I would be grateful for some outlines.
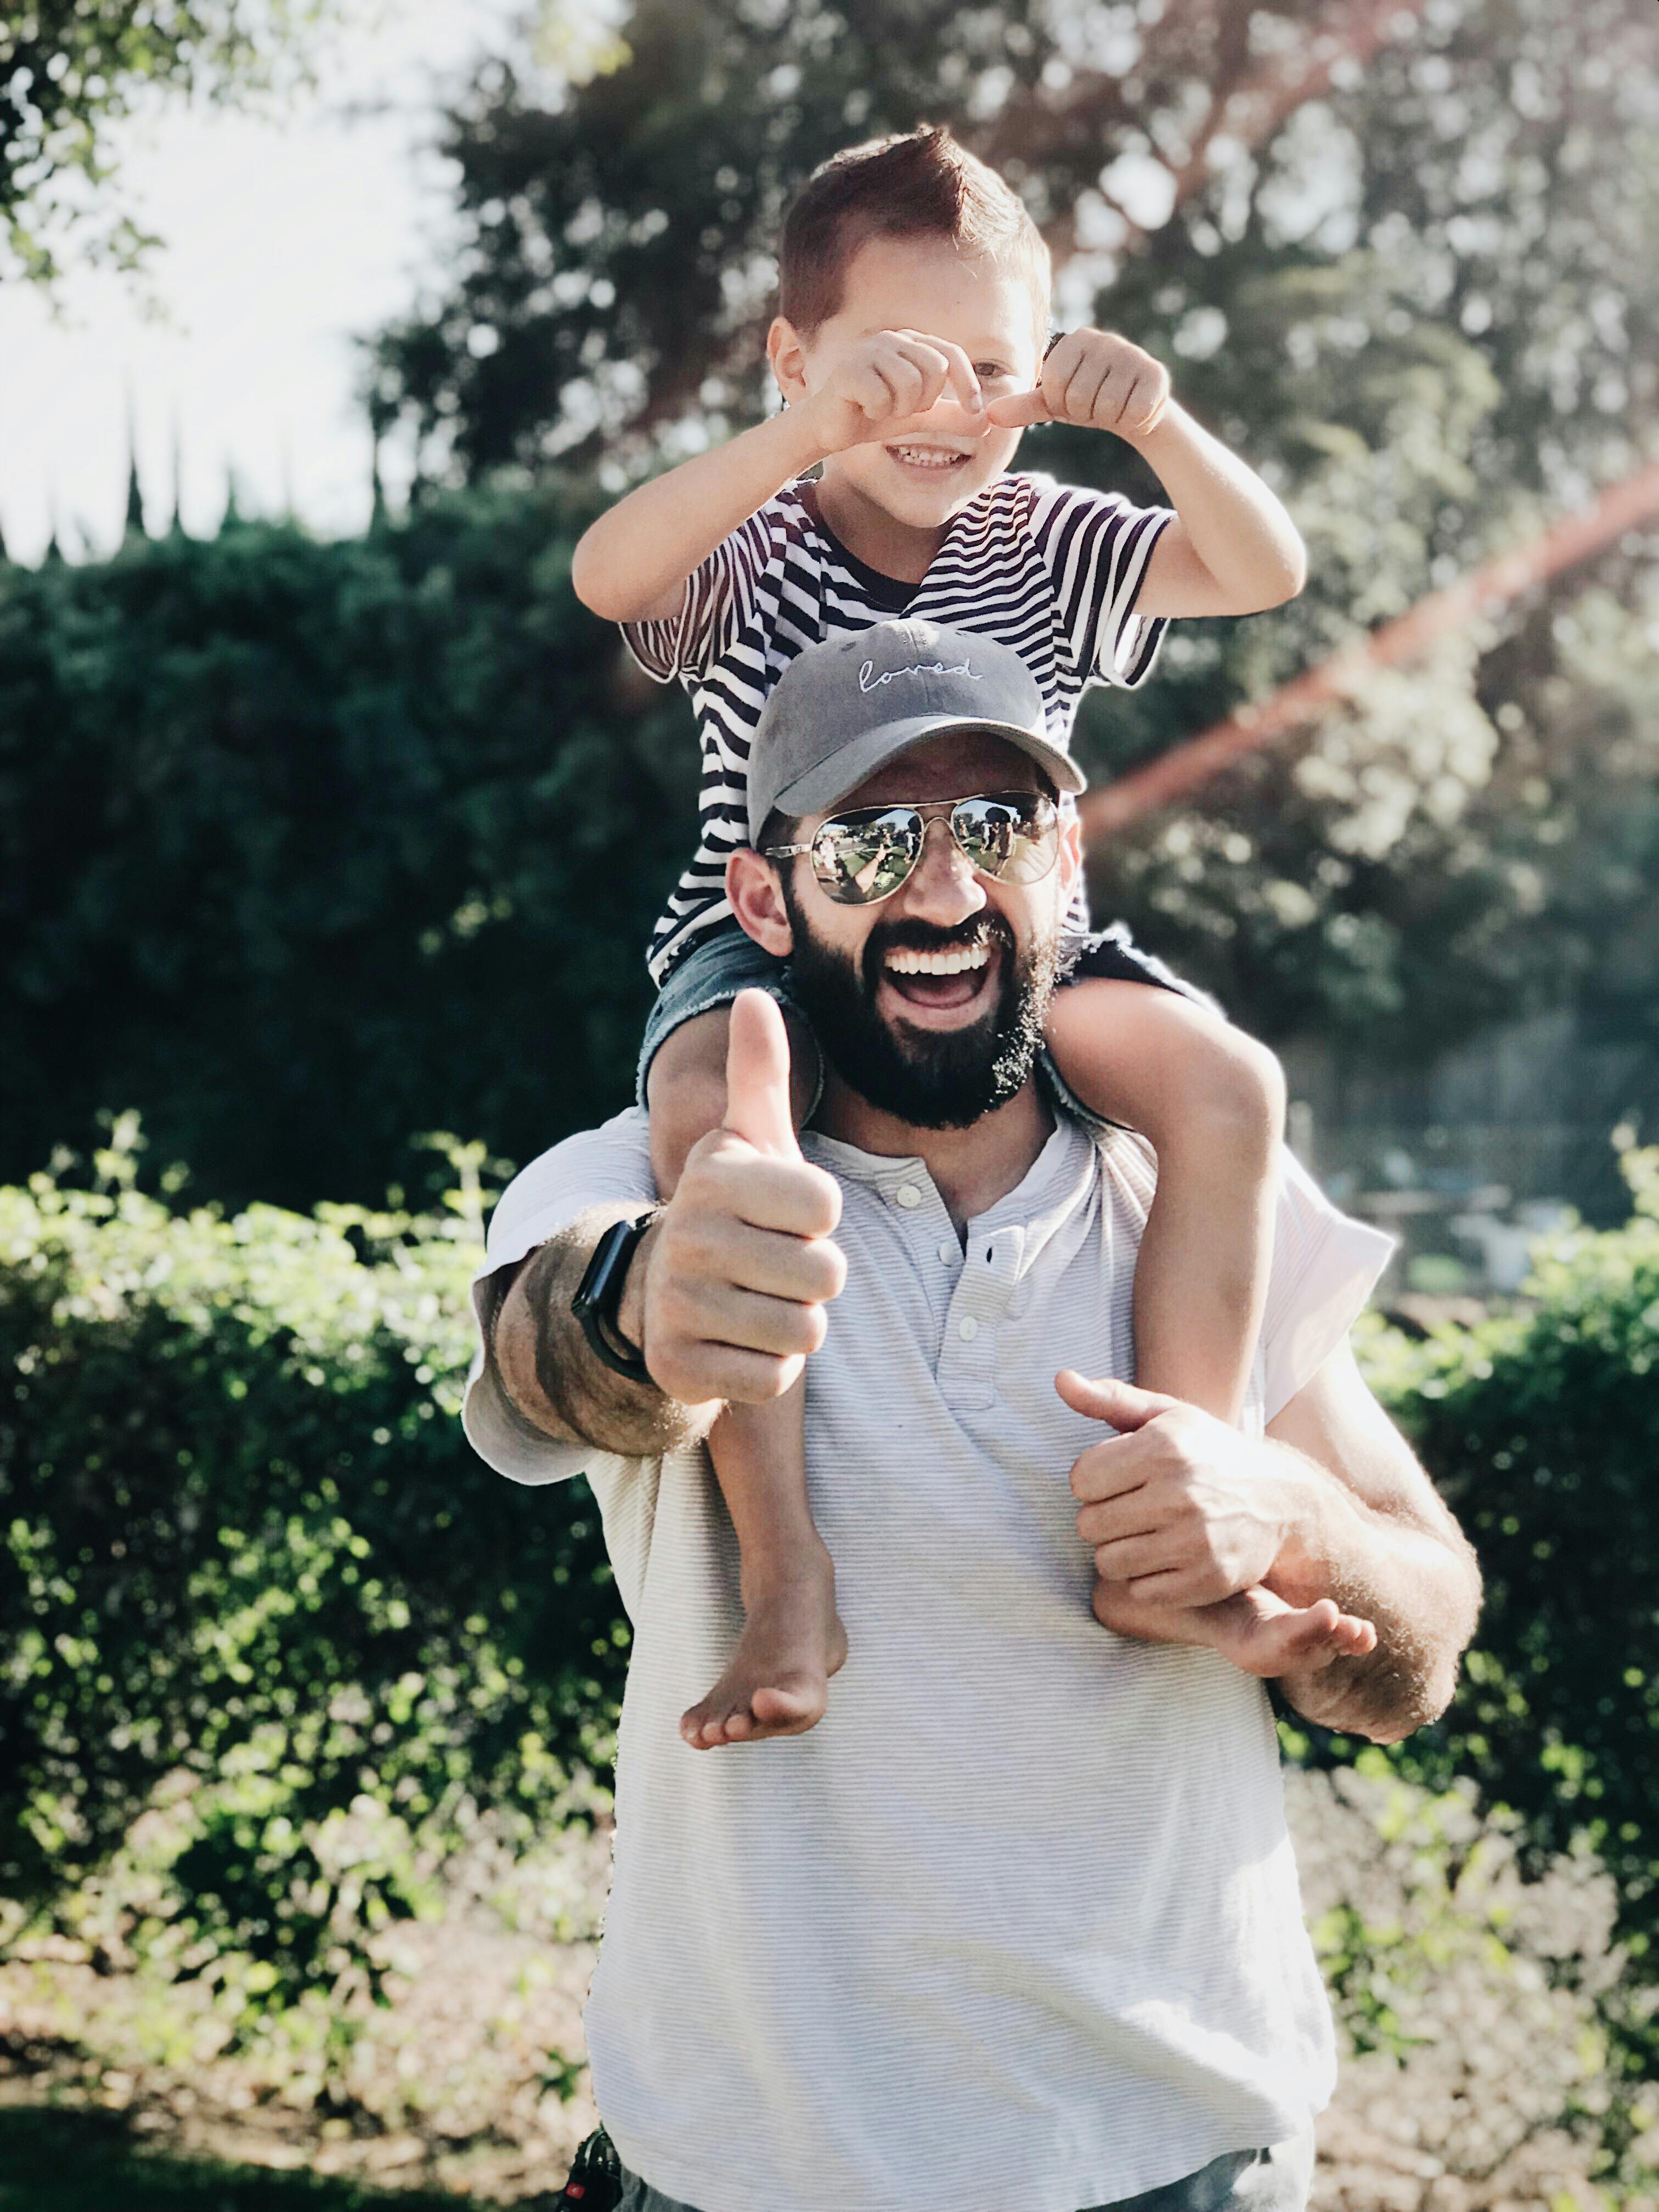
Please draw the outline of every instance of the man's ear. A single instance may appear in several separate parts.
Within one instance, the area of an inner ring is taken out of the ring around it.
[[[772,372],[786,404],[800,401],[807,395],[805,343],[793,325],[780,315],[770,323],[767,340],[767,352]]]
[[[726,880],[726,895],[737,920],[746,933],[764,950],[778,957],[787,957],[793,951],[793,932],[783,897],[778,866],[750,847],[735,849],[727,858]]]

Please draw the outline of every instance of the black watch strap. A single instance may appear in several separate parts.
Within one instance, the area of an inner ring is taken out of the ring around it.
[[[607,1368],[631,1381],[648,1384],[653,1381],[640,1349],[623,1335],[617,1322],[617,1310],[632,1256],[657,1212],[653,1207],[635,1219],[615,1222],[601,1237],[572,1301],[572,1310],[593,1353]]]

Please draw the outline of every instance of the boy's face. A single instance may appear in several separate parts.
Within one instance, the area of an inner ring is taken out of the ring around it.
[[[965,250],[942,238],[876,238],[865,241],[848,266],[839,311],[799,343],[799,372],[807,392],[820,389],[838,360],[856,341],[882,331],[903,330],[956,343],[974,366],[987,401],[1035,386],[1042,352],[1036,305],[1026,276],[983,254]],[[936,530],[1010,464],[1020,440],[1018,429],[985,428],[948,387],[932,409],[884,427],[882,438],[836,453],[827,465],[841,482],[901,522],[915,528]]]

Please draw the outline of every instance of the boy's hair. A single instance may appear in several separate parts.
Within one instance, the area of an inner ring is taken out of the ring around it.
[[[780,313],[806,337],[839,310],[847,270],[860,248],[872,237],[938,237],[969,250],[985,252],[1026,277],[1031,289],[1040,345],[1048,323],[1051,270],[1048,250],[1024,204],[1004,179],[939,126],[922,126],[909,133],[868,142],[834,155],[812,173],[786,215],[780,246]]]

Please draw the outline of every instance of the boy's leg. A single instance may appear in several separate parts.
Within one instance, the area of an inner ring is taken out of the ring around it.
[[[708,1435],[711,1460],[738,1538],[744,1626],[731,1659],[708,1694],[686,1711],[679,1724],[685,1742],[698,1749],[805,1731],[817,1723],[826,1708],[828,1680],[845,1662],[848,1643],[836,1611],[833,1563],[811,1518],[805,1477],[804,1376],[782,1399],[765,1405],[729,1405]]]
[[[1103,1626],[1134,1639],[1211,1647],[1243,1670],[1266,1678],[1324,1664],[1340,1656],[1362,1656],[1376,1648],[1376,1630],[1369,1620],[1343,1613],[1328,1598],[1304,1608],[1295,1608],[1262,1585],[1206,1607],[1176,1607],[1136,1597],[1130,1584],[1096,1580],[1091,1608]]]
[[[1194,996],[1174,987],[1168,971],[1109,936],[1084,954],[1082,977],[1055,994],[1047,1036],[1063,1080],[1093,1112],[1147,1136],[1158,1156],[1158,1182],[1137,1260],[1134,1289],[1136,1382],[1235,1423],[1241,1413],[1267,1292],[1284,1104],[1283,1079],[1273,1056]],[[1212,1647],[1242,1669],[1267,1678],[1375,1648],[1375,1626],[1325,1601],[1298,1609],[1261,1586],[1206,1607],[1177,1607],[1136,1598],[1128,1585],[1097,1581],[1092,1609],[1103,1625],[1127,1637]]]
[[[1278,1149],[1283,1121],[1283,1080],[1273,1055],[1209,1010],[1175,991],[1097,975],[1079,980],[1055,993],[1048,1025],[1048,1042],[1065,1082],[1092,1111],[1145,1134],[1158,1154],[1158,1183],[1136,1263],[1134,1307],[1137,1381],[1234,1422],[1239,1416],[1255,1347],[1270,1265]]]
[[[771,1405],[728,1407],[708,1436],[711,1461],[738,1540],[745,1626],[730,1662],[708,1694],[688,1710],[680,1724],[684,1741],[699,1749],[806,1730],[823,1716],[829,1678],[845,1662],[847,1641],[836,1610],[833,1565],[811,1519],[806,1491],[802,1385],[799,1385]],[[721,1006],[680,1023],[653,1052],[646,1080],[653,1166],[660,1194],[670,1195],[696,1143],[723,1122],[729,1007]],[[792,1098],[798,1127],[812,1104],[816,1085],[816,1047],[803,1023],[785,1009],[791,1040]]]

